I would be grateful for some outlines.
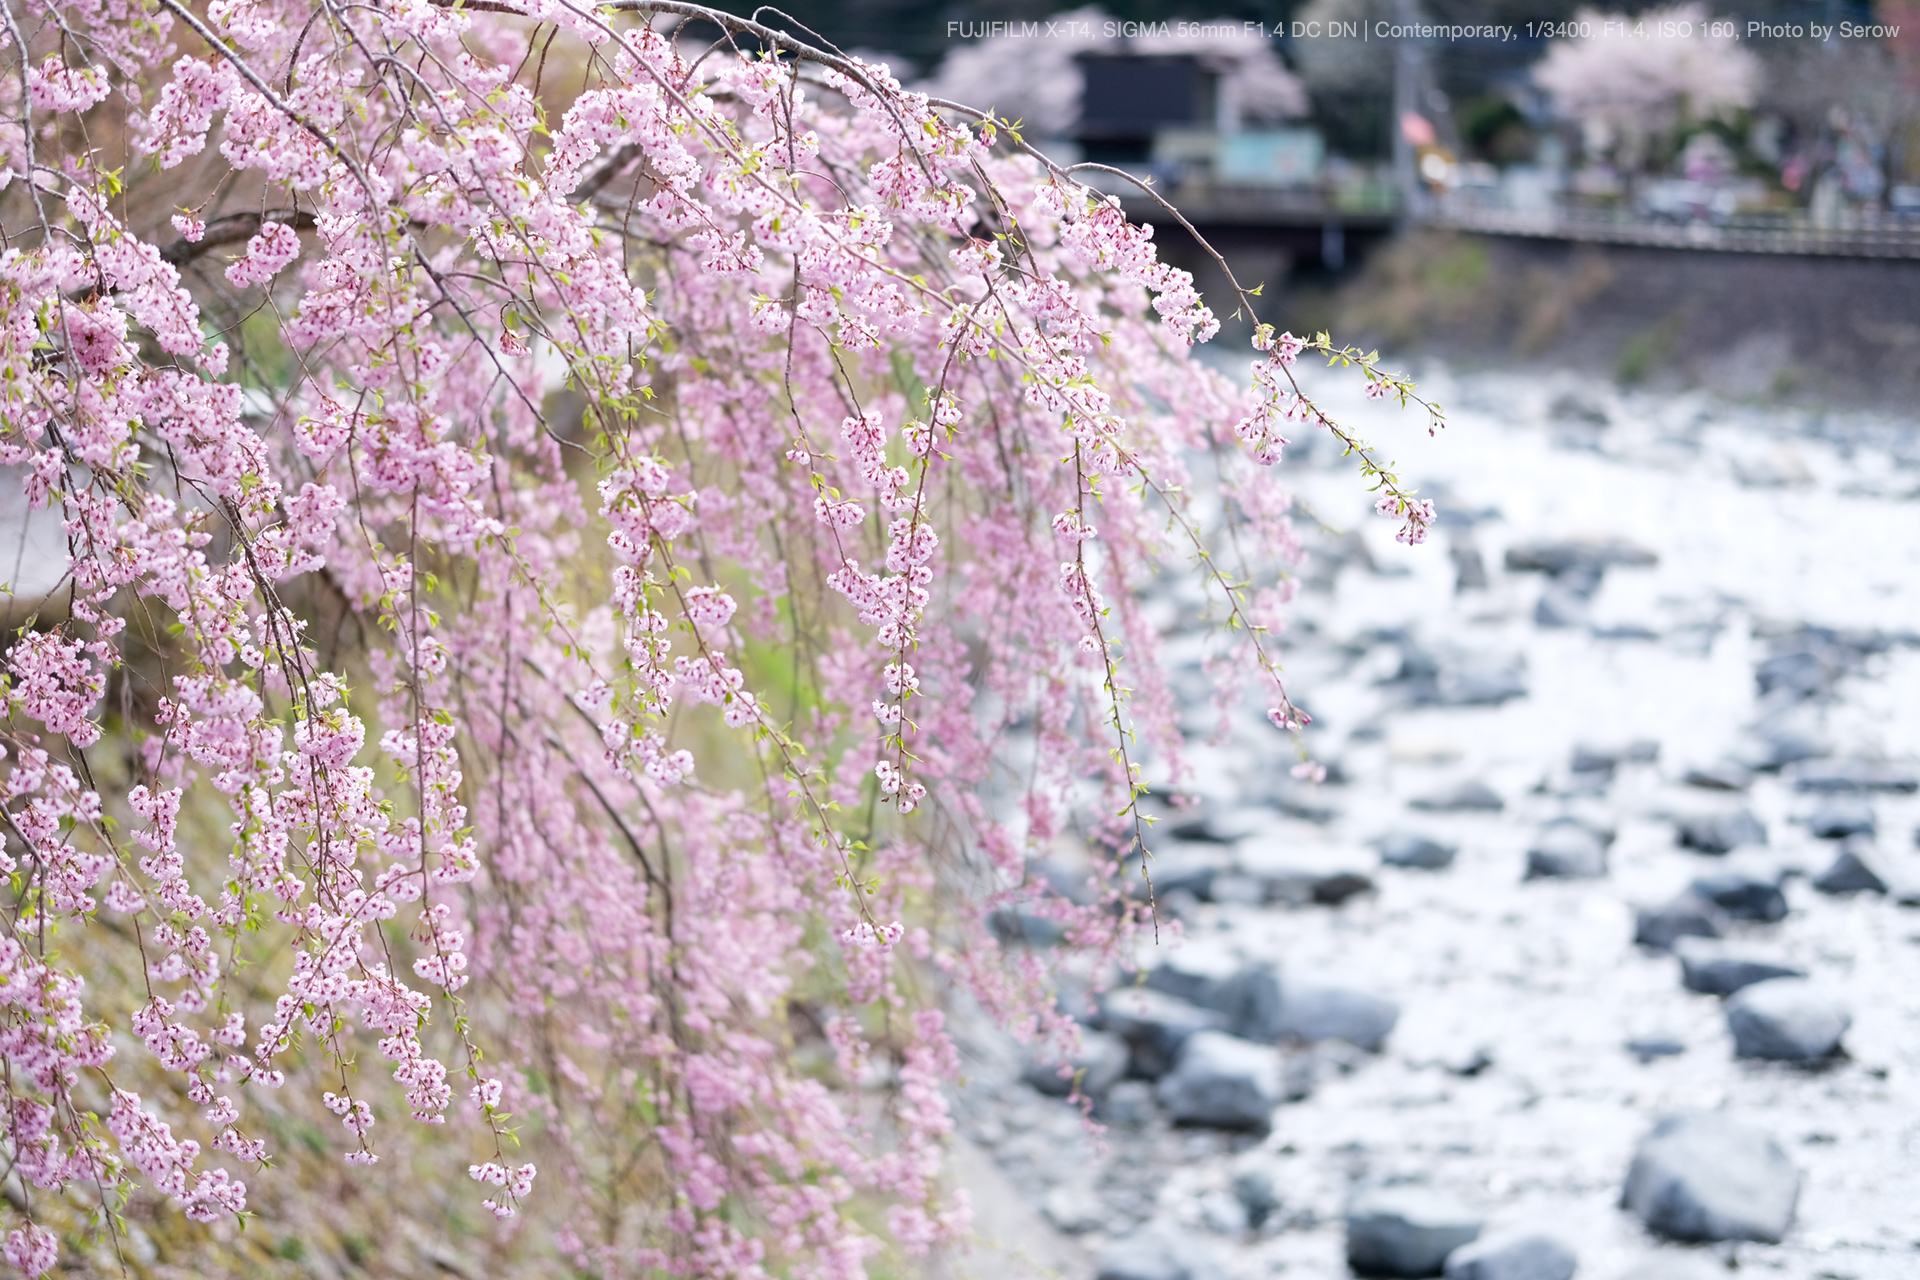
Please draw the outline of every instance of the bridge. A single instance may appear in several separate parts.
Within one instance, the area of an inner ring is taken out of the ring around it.
[[[1404,226],[1434,227],[1484,235],[1722,253],[1907,260],[1920,260],[1920,217],[1852,211],[1821,221],[1800,210],[1682,219],[1652,217],[1626,209],[1602,209],[1563,205],[1524,212],[1492,204],[1442,198],[1410,212],[1391,191],[1374,190],[1357,197],[1321,188],[1270,188],[1183,184],[1167,197],[1202,234],[1222,249],[1268,247],[1295,259],[1316,257],[1332,268],[1343,264],[1348,255]],[[1129,218],[1163,226],[1171,221],[1151,198],[1118,192]]]

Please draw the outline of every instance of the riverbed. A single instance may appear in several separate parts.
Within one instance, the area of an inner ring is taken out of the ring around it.
[[[1146,1223],[1167,1231],[1193,1261],[1192,1277],[1345,1277],[1343,1208],[1359,1186],[1420,1183],[1474,1211],[1490,1233],[1516,1227],[1553,1234],[1578,1254],[1581,1280],[1725,1273],[1859,1280],[1913,1276],[1920,1260],[1920,797],[1898,785],[1920,759],[1920,423],[1895,416],[1747,404],[1699,393],[1657,396],[1566,373],[1455,373],[1437,365],[1414,371],[1450,421],[1433,439],[1418,416],[1365,400],[1324,372],[1313,388],[1442,509],[1442,523],[1427,546],[1399,547],[1351,467],[1323,442],[1287,456],[1308,556],[1284,649],[1290,687],[1317,719],[1310,743],[1333,777],[1311,789],[1285,779],[1289,758],[1253,713],[1208,746],[1209,716],[1194,714],[1189,791],[1203,821],[1159,856],[1212,858],[1222,869],[1215,891],[1173,901],[1191,947],[1385,997],[1400,1016],[1378,1053],[1333,1044],[1287,1051],[1310,1060],[1311,1091],[1277,1108],[1267,1135],[1176,1126],[1136,1087],[1103,1136],[1087,1134],[1074,1107],[1020,1083],[1021,1050],[976,1024],[959,1111],[962,1174],[980,1207],[981,1249],[961,1269],[1092,1277]],[[1721,998],[1684,989],[1675,955],[1635,943],[1637,912],[1670,901],[1697,877],[1733,869],[1779,884],[1787,918],[1728,925],[1731,940],[1802,971],[1844,1005],[1851,1020],[1840,1051],[1809,1065],[1736,1059]],[[1780,1243],[1683,1244],[1651,1233],[1620,1201],[1634,1145],[1663,1114],[1720,1109],[1772,1137],[1802,1175],[1793,1227]],[[1870,813],[1874,831],[1847,844],[1888,890],[1829,894],[1813,887],[1842,849],[1807,824],[1835,796],[1807,785],[1836,767],[1893,784],[1841,797]],[[1605,873],[1593,878],[1526,877],[1529,851],[1553,822],[1578,824],[1604,841]],[[1717,855],[1680,846],[1680,823],[1743,812],[1757,818],[1765,839]],[[1458,850],[1440,870],[1381,865],[1379,841],[1392,833],[1419,835]],[[1234,1205],[1234,1177],[1251,1169],[1271,1181],[1279,1205],[1256,1227]],[[1365,890],[1294,902],[1272,886],[1339,871],[1366,878]],[[1598,569],[1542,571],[1541,547],[1613,548]],[[1431,808],[1469,783],[1494,796],[1499,810]]]

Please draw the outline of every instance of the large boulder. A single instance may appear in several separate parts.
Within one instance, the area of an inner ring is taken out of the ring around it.
[[[1082,1095],[1093,1098],[1103,1095],[1126,1074],[1130,1056],[1127,1044],[1118,1036],[1106,1032],[1082,1029],[1080,1051],[1065,1062],[1057,1055],[1039,1054],[1029,1061],[1022,1074],[1023,1080],[1038,1091],[1050,1096],[1065,1097],[1077,1087]],[[1070,1075],[1061,1075],[1063,1066],[1069,1069]]]
[[[1676,1239],[1704,1241],[1731,1240],[1780,1241],[1791,1227],[1802,1176],[1771,1136],[1720,1113],[1692,1112],[1663,1117],[1638,1144],[1625,1183],[1623,1201],[1651,1230]]]
[[[1743,872],[1726,872],[1696,878],[1690,885],[1690,892],[1713,903],[1717,908],[1736,919],[1771,923],[1784,919],[1789,911],[1784,894],[1776,881]]]
[[[1272,1111],[1287,1097],[1284,1065],[1277,1050],[1216,1031],[1200,1031],[1184,1042],[1173,1070],[1159,1081],[1156,1093],[1174,1122],[1263,1133],[1270,1127]]]
[[[1767,827],[1749,810],[1742,809],[1731,812],[1680,818],[1676,824],[1677,841],[1682,846],[1705,854],[1720,855],[1746,845],[1764,845],[1768,843]]]
[[[1121,1037],[1129,1047],[1129,1073],[1147,1079],[1157,1079],[1170,1070],[1183,1042],[1199,1031],[1223,1029],[1229,1022],[1227,1016],[1215,1010],[1204,1009],[1165,993],[1138,986],[1107,993],[1100,1006],[1103,1028]]]
[[[1363,1191],[1350,1202],[1345,1215],[1347,1261],[1354,1272],[1364,1276],[1423,1277],[1440,1275],[1449,1255],[1480,1236],[1481,1219],[1463,1207],[1424,1187],[1398,1186]]]
[[[1577,1257],[1571,1249],[1553,1237],[1538,1233],[1505,1233],[1478,1239],[1455,1250],[1447,1258],[1444,1267],[1445,1280],[1571,1280],[1578,1266]]]
[[[1576,820],[1567,819],[1549,823],[1537,834],[1528,851],[1525,878],[1593,879],[1607,875],[1607,839],[1604,833]]]
[[[1747,986],[1727,1001],[1726,1014],[1737,1057],[1800,1062],[1818,1061],[1834,1053],[1852,1018],[1844,1005],[1822,988],[1799,977],[1780,977]]]
[[[1732,947],[1704,940],[1685,939],[1676,943],[1673,949],[1681,961],[1683,986],[1690,991],[1725,997],[1758,983],[1784,977],[1805,978],[1805,971],[1773,958],[1739,947]]]

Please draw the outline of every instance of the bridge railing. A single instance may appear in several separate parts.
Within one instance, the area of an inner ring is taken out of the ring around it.
[[[1600,209],[1561,205],[1531,212],[1443,200],[1420,218],[1423,223],[1477,233],[1695,250],[1804,255],[1920,259],[1920,219],[1873,211],[1846,211],[1820,220],[1801,210],[1742,213],[1724,217],[1660,218],[1625,209]]]

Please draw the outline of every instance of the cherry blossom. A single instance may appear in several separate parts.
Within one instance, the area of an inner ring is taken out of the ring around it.
[[[66,580],[0,659],[0,789],[15,928],[0,940],[0,1134],[28,1196],[9,1199],[5,1257],[36,1276],[105,1219],[73,1207],[146,1186],[194,1221],[233,1219],[268,1182],[288,1109],[311,1104],[334,1158],[372,1189],[413,1177],[426,1151],[514,1235],[541,1204],[546,1250],[597,1274],[855,1280],[886,1242],[916,1254],[964,1237],[967,1213],[940,1180],[957,1054],[933,993],[954,989],[1026,1035],[1066,1036],[1043,959],[996,943],[985,921],[1004,906],[1051,913],[1087,965],[1121,964],[1154,914],[1132,891],[1145,767],[1179,782],[1183,741],[1140,590],[1163,573],[1197,571],[1227,624],[1221,701],[1300,734],[1273,648],[1300,550],[1277,473],[1288,431],[1331,430],[1412,542],[1435,517],[1300,384],[1302,356],[1324,356],[1403,405],[1419,396],[1369,354],[1259,329],[1247,388],[1193,357],[1221,316],[1118,204],[980,115],[903,88],[888,70],[680,0],[644,12],[708,18],[763,52],[686,47],[627,3],[394,0],[319,9],[282,0],[44,2],[8,10],[0,137],[14,181],[0,191],[0,464],[67,532]],[[1025,862],[1068,835],[1109,853],[1091,905],[1037,899]],[[1035,760],[1013,804],[988,798],[1016,736]],[[559,90],[542,49],[558,40],[583,56]],[[1190,496],[1197,474],[1217,483],[1219,511],[1204,515]],[[608,1134],[643,1154],[617,1167],[602,1157]],[[87,139],[111,135],[134,149],[123,166]]]

